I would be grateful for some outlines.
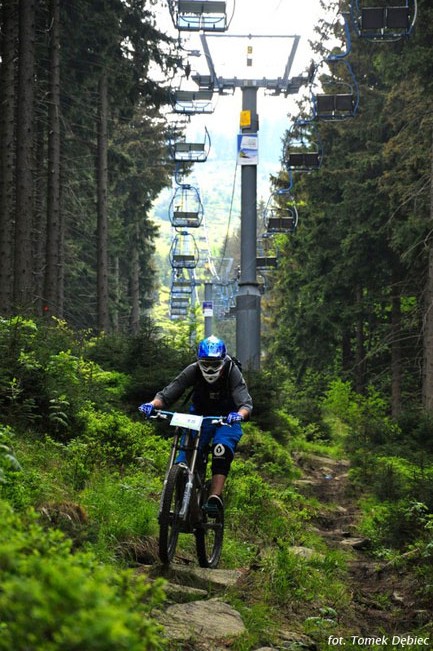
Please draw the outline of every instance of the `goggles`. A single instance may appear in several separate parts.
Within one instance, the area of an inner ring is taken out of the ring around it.
[[[209,372],[216,372],[220,371],[223,367],[224,365],[224,361],[219,359],[213,360],[207,360],[209,359],[204,360],[200,359],[198,363],[202,371]]]

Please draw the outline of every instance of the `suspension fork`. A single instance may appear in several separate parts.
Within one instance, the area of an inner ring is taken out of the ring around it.
[[[178,452],[179,440],[181,436],[180,429],[176,428],[172,443],[170,456],[169,461],[165,475],[163,483],[163,487],[161,493],[159,507],[159,514],[161,514],[165,491],[170,471],[174,464],[177,453]]]
[[[190,464],[188,470],[188,477],[186,485],[181,508],[179,516],[182,520],[186,519],[189,509],[194,482],[194,478],[201,435],[201,429],[194,438],[194,444]],[[189,431],[187,435],[187,440],[189,444],[191,437],[191,431]]]

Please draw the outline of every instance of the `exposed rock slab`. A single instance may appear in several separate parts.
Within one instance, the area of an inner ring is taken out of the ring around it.
[[[152,567],[150,573],[152,577],[161,576],[165,578],[170,582],[213,592],[220,592],[235,585],[243,574],[241,570],[208,569],[195,566],[186,566],[173,564],[167,567],[161,566],[156,566]]]
[[[186,603],[192,601],[199,600],[207,598],[208,594],[207,590],[205,590],[188,586],[185,586],[173,583],[166,583],[165,589],[167,596],[169,600],[178,603]]]
[[[210,640],[219,640],[238,637],[247,631],[239,613],[228,604],[216,598],[203,601],[199,601],[183,604],[176,604],[171,606],[157,618],[165,628],[166,637],[173,640],[187,640],[191,639]]]

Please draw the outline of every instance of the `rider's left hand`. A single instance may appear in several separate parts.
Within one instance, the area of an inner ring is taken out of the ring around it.
[[[236,412],[230,412],[227,417],[227,424],[230,425],[240,422],[244,420],[244,418],[240,413]]]

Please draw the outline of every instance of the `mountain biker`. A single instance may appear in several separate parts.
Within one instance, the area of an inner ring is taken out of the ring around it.
[[[241,421],[249,420],[253,405],[245,380],[239,367],[227,353],[224,341],[212,335],[199,342],[197,353],[197,360],[188,366],[167,386],[156,394],[153,400],[140,406],[139,410],[149,418],[155,409],[166,409],[181,397],[188,387],[192,387],[190,411],[200,416],[221,415],[227,417],[226,423],[220,426],[212,425],[209,420],[203,422],[200,448],[205,450],[212,441],[212,478],[209,499],[204,507],[209,515],[215,515],[223,506],[222,495],[224,486],[237,445],[242,435]],[[185,452],[181,452],[175,462],[180,463],[186,460]]]

